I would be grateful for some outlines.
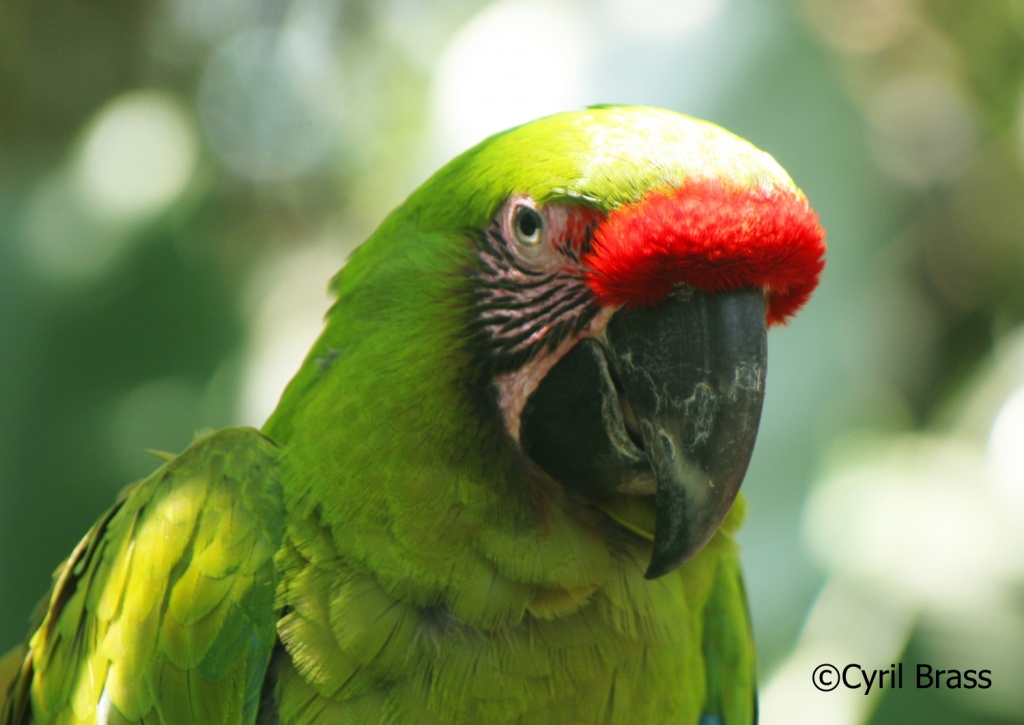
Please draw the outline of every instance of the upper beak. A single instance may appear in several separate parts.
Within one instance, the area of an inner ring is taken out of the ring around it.
[[[601,498],[610,495],[655,496],[653,548],[646,578],[656,578],[672,570],[697,553],[716,532],[737,494],[752,455],[763,401],[766,364],[766,308],[762,290],[747,289],[711,294],[680,285],[657,306],[618,310],[609,321],[603,339],[583,339],[556,364],[529,398],[521,417],[520,440],[526,453],[561,484]]]

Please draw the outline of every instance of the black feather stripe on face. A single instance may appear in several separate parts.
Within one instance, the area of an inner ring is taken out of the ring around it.
[[[505,234],[499,217],[480,234],[478,246],[478,265],[475,271],[476,289],[471,328],[490,371],[494,375],[517,370],[544,350],[553,351],[566,339],[579,334],[596,315],[599,307],[579,268],[577,247],[589,243],[589,239],[543,241],[547,247],[535,265],[523,257]]]

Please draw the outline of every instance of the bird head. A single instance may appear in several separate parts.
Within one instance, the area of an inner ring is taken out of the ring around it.
[[[769,156],[713,125],[653,109],[609,107],[553,117],[502,136],[473,160],[518,149],[517,163],[545,168],[558,159],[557,172],[533,183],[528,171],[520,183],[510,183],[477,237],[472,325],[479,352],[487,360],[504,429],[522,451],[558,484],[586,496],[625,527],[654,540],[647,577],[661,576],[694,555],[717,530],[737,495],[753,451],[765,390],[767,326],[785,321],[807,301],[824,265],[824,233],[805,197]],[[649,502],[652,522],[615,515],[623,498]]]

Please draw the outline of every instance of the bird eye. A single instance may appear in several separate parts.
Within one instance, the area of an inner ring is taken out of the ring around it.
[[[544,221],[542,217],[535,209],[525,206],[521,206],[516,210],[513,222],[513,229],[517,241],[524,246],[535,246],[541,242],[544,229]]]

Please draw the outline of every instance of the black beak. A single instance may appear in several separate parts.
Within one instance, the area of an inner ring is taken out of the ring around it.
[[[737,495],[752,454],[763,402],[766,355],[765,299],[761,290],[748,289],[712,294],[680,286],[657,306],[619,310],[610,320],[603,340],[583,339],[556,364],[528,400],[521,418],[520,440],[524,451],[548,474],[567,487],[598,498],[618,495],[655,497],[653,549],[646,577],[654,579],[671,571],[698,552],[715,533]]]

